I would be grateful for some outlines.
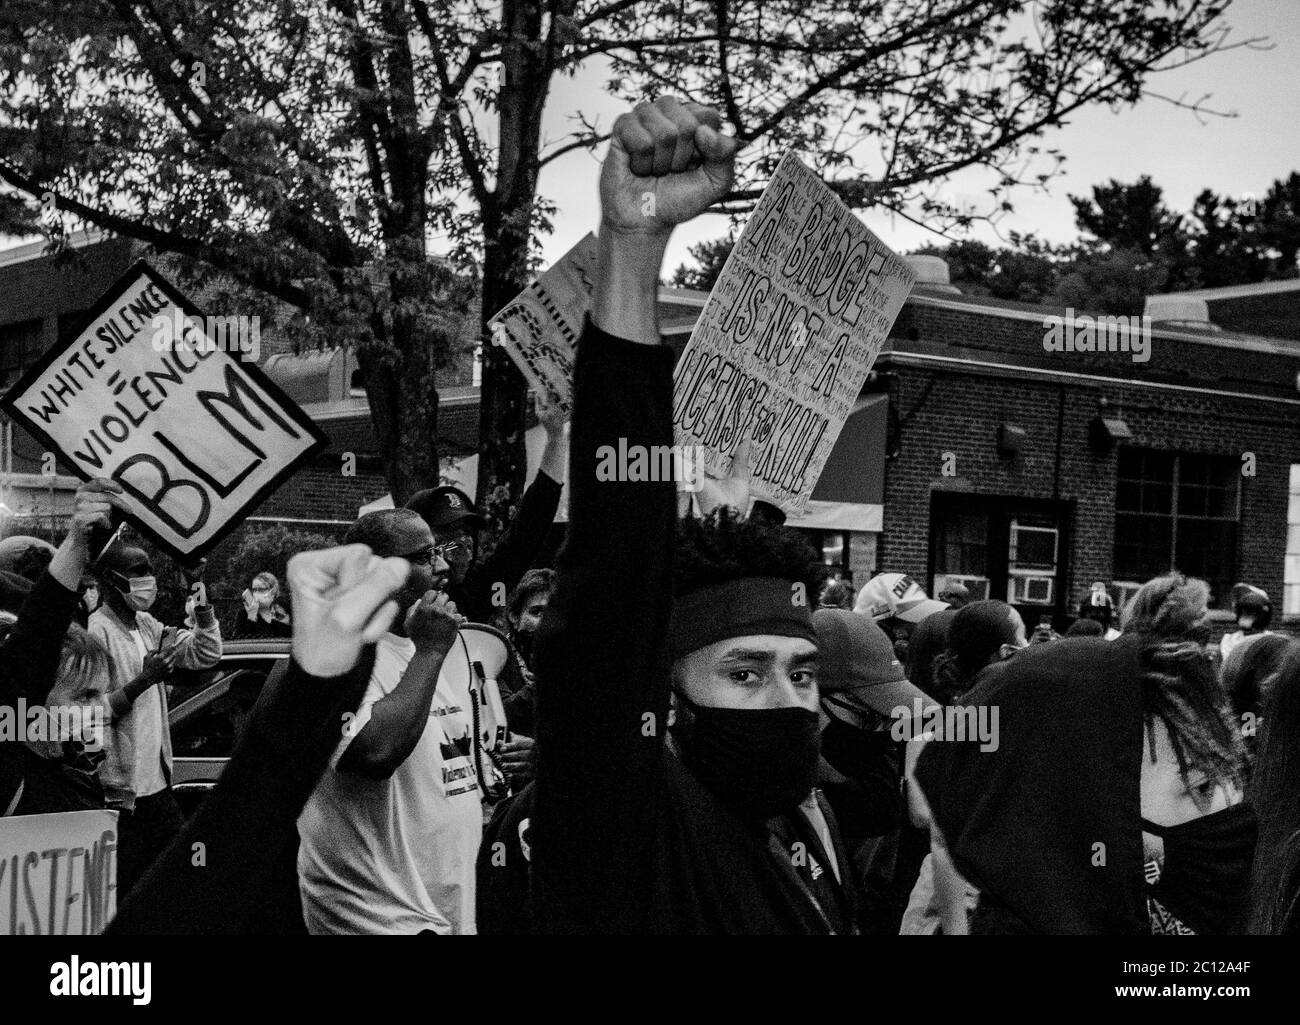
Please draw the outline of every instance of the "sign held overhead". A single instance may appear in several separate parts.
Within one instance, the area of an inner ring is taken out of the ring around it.
[[[793,154],[784,157],[736,242],[676,368],[674,378],[674,425],[677,444],[702,446],[706,471],[726,477],[740,442],[751,437],[751,493],[797,515],[804,510],[831,451],[916,277],[910,265],[886,246]]]
[[[120,482],[131,509],[129,518],[141,532],[178,560],[191,562],[209,549],[327,440],[318,427],[252,362],[240,362],[249,347],[231,345],[212,328],[230,318],[208,319],[146,263],[140,262],[111,287],[89,313],[84,329],[54,346],[0,399],[0,407],[62,458],[82,480],[103,476]]]

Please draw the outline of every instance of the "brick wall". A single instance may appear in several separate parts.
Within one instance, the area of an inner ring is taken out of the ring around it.
[[[1014,368],[977,373],[973,368],[908,365],[907,355],[981,351],[980,359],[994,362],[996,353],[1023,353],[1020,365],[1033,365],[1033,346],[1058,371],[1149,380],[1146,366],[1134,368],[1125,354],[1043,353],[1041,325],[975,313],[908,307],[876,369],[897,371],[900,456],[886,465],[885,517],[878,562],[882,570],[906,572],[922,580],[928,572],[931,495],[936,491],[1063,500],[1072,503],[1066,597],[1072,603],[1093,579],[1112,580],[1117,452],[1098,455],[1088,445],[1088,423],[1102,411],[1121,416],[1135,435],[1130,445],[1171,451],[1256,456],[1256,476],[1242,479],[1238,575],[1265,588],[1280,601],[1285,543],[1288,467],[1300,459],[1300,407],[1110,382],[1029,380],[1013,377]],[[1152,363],[1163,352],[1168,364],[1195,371],[1206,387],[1226,387],[1226,378],[1253,380],[1254,390],[1269,392],[1298,365],[1275,356],[1171,342],[1163,351],[1157,338]],[[996,430],[1005,421],[1027,431],[1022,451],[1010,458],[997,454]],[[956,476],[942,476],[944,452],[956,455]]]

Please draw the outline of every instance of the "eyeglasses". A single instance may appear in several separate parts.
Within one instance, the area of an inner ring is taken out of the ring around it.
[[[437,545],[435,545],[432,550],[445,559],[450,553],[467,548],[465,542],[457,540]]]
[[[415,565],[431,565],[437,551],[437,547],[432,545],[415,552],[403,554],[398,556]]]

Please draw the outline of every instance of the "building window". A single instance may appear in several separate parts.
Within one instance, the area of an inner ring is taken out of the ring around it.
[[[1292,464],[1290,467],[1287,539],[1284,568],[1283,615],[1300,615],[1300,464]]]
[[[1237,457],[1165,452],[1139,449],[1122,449],[1119,454],[1116,505],[1114,574],[1117,579],[1143,581],[1173,570],[1208,581],[1213,592],[1212,605],[1225,602],[1236,574],[1239,509],[1240,461]]]
[[[26,368],[40,354],[43,321],[38,319],[0,326],[0,388],[7,388],[16,382]]]
[[[940,545],[939,564],[947,575],[983,577],[987,575],[988,528],[988,515],[981,513],[951,512],[943,521]]]

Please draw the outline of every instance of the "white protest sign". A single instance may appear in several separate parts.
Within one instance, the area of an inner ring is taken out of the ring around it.
[[[88,810],[65,813],[0,817],[0,935],[88,935],[101,933],[116,911],[118,811]]]
[[[593,273],[597,250],[596,238],[590,232],[556,263],[488,321],[493,343],[502,345],[539,396],[548,396],[550,404],[558,404],[567,416],[572,413],[572,387],[575,353],[594,286]]]
[[[147,264],[141,263],[121,278],[91,310],[84,329],[56,345],[6,394],[0,406],[66,462],[79,478],[109,477],[123,485],[136,527],[174,556],[187,561],[202,555],[304,460],[326,443],[323,433],[251,362],[243,362],[247,330],[226,331],[228,318],[205,318]]]
[[[732,251],[674,372],[674,426],[677,444],[702,446],[705,470],[726,477],[739,442],[750,436],[751,493],[797,515],[804,510],[830,453],[914,281],[914,271],[869,231],[822,181],[792,154],[782,160]]]

